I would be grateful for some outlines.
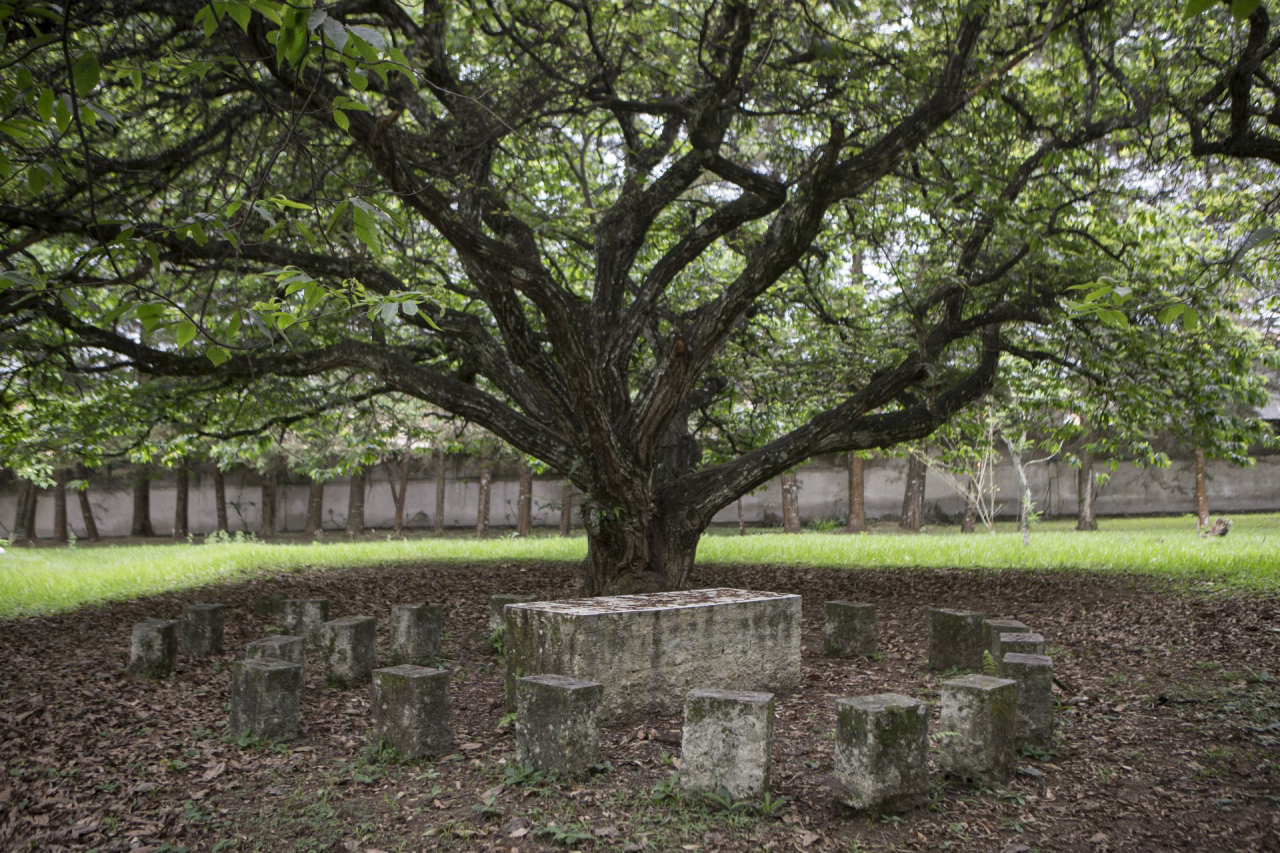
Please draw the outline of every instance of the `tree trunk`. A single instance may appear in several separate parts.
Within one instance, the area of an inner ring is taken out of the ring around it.
[[[152,537],[156,536],[150,517],[150,490],[151,482],[146,469],[141,467],[136,472],[133,490],[133,510],[131,526],[131,536],[138,537]]]
[[[746,534],[742,499],[740,496],[736,502],[738,529],[738,533],[741,537]]]
[[[351,474],[350,479],[346,533],[353,537],[363,533],[365,525],[364,519],[365,501],[366,476],[363,470]]]
[[[215,467],[214,473],[215,501],[217,530],[223,533],[229,533],[229,523],[228,518],[225,485],[225,475],[220,467]]]
[[[101,540],[94,516],[87,487],[76,490],[85,531],[85,538],[89,541],[96,542]],[[82,467],[78,469],[79,477],[87,482],[88,478],[87,470]]]
[[[1092,460],[1090,456],[1082,453],[1080,457],[1081,463],[1077,471],[1077,521],[1076,530],[1081,531],[1097,531],[1097,524],[1094,506]]]
[[[1206,460],[1203,450],[1197,449],[1195,453],[1195,492],[1197,523],[1197,530],[1201,529],[1208,523],[1210,512],[1207,495]]]
[[[973,477],[968,477],[964,497],[964,506],[961,529],[961,533],[972,533],[976,525],[978,493],[977,485]]]
[[[189,533],[189,470],[184,466],[180,466],[176,471],[175,515],[172,535],[175,540],[185,539]]]
[[[33,544],[39,540],[37,528],[37,515],[39,498],[41,489],[33,483],[32,488],[31,496],[26,508],[25,516],[26,540],[27,544]]]
[[[1007,437],[1004,439],[1019,483],[1019,507],[1018,522],[1024,546],[1029,546],[1029,515],[1032,505],[1031,494],[1020,450]],[[1025,432],[1022,438],[1025,442]]]
[[[585,569],[585,594],[591,596],[606,594],[630,594],[687,588],[699,541],[708,521],[689,509],[648,504],[630,511],[613,506],[593,507],[591,497],[584,497],[582,514],[588,538],[588,554]]]
[[[24,481],[20,492],[10,539],[12,545],[30,545],[34,539],[34,525],[31,520],[33,514],[31,510],[37,499],[37,494],[35,484],[28,480]]]
[[[54,515],[52,540],[57,543],[64,544],[69,541],[68,532],[67,497],[67,473],[65,469],[58,469],[55,473],[54,500]]]
[[[279,472],[273,468],[264,473],[261,489],[261,504],[259,537],[263,538],[276,536],[277,530],[277,516],[279,481]]]
[[[478,539],[488,536],[490,517],[491,479],[491,463],[487,457],[482,457],[480,461],[481,467],[478,484],[479,488],[477,511],[477,520],[475,534]]]
[[[437,461],[436,476],[434,529],[437,534],[442,534],[444,529],[446,474],[446,458],[442,449],[435,452]]]
[[[848,459],[848,507],[847,530],[852,533],[864,532],[867,528],[865,513],[865,482],[864,459],[856,454],[851,452]]]
[[[323,535],[323,511],[324,481],[311,477],[309,485],[307,511],[306,534],[313,537]]]
[[[392,495],[394,508],[393,527],[393,535],[397,537],[403,536],[404,516],[407,494],[407,487],[410,471],[411,453],[406,449],[401,457],[398,472],[393,470],[389,462],[384,460],[384,469],[387,474],[389,487]]]
[[[562,537],[570,537],[572,529],[573,486],[567,481],[562,484],[560,515],[560,530],[559,535]]]
[[[526,537],[531,534],[532,520],[532,468],[522,460],[518,465],[519,487],[517,524],[517,536]]]
[[[909,455],[907,468],[903,502],[899,525],[902,529],[918,533],[923,526],[924,502],[927,468],[923,454],[927,451],[922,447],[919,453],[913,452]]]
[[[787,472],[780,475],[781,507],[784,532],[793,534],[801,532],[801,524],[798,503],[798,485],[796,476],[794,472]]]

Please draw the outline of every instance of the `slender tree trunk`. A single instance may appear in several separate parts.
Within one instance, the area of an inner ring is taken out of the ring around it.
[[[27,505],[25,514],[27,535],[26,540],[29,544],[33,544],[39,540],[37,525],[37,516],[39,500],[41,489],[33,484],[31,496],[30,500]]]
[[[261,506],[259,536],[263,538],[276,536],[278,527],[277,517],[279,482],[279,472],[273,467],[263,474],[263,479],[261,489]]]
[[[312,476],[309,483],[306,529],[306,534],[313,537],[323,535],[323,510],[324,482]]]
[[[409,450],[406,450],[402,459],[400,468],[399,497],[396,507],[394,525],[394,535],[403,536],[405,510],[407,503],[407,488],[411,469],[412,455]]]
[[[560,514],[560,528],[559,535],[562,537],[570,537],[572,529],[573,486],[567,481],[562,484]]]
[[[176,469],[175,515],[172,535],[175,540],[185,539],[189,533],[189,469],[183,465]]]
[[[37,499],[37,491],[33,481],[25,480],[21,488],[12,531],[10,538],[12,545],[31,545],[34,539],[33,508]]]
[[[353,473],[350,478],[347,523],[346,532],[351,537],[360,535],[364,532],[365,524],[364,518],[365,506],[366,475],[364,471]]]
[[[229,533],[229,523],[227,509],[225,482],[225,475],[220,467],[215,467],[214,474],[215,502],[217,530],[223,533]]]
[[[798,487],[797,478],[794,472],[787,472],[780,475],[781,506],[784,533],[801,533],[801,524],[798,503]]]
[[[1092,458],[1083,452],[1080,456],[1081,463],[1076,473],[1077,477],[1077,521],[1076,530],[1081,531],[1097,531],[1097,524],[1094,506]]]
[[[847,528],[849,532],[857,533],[865,531],[867,527],[865,513],[865,478],[864,459],[856,454],[851,452],[848,459],[848,509]]]
[[[526,537],[531,534],[532,522],[532,469],[525,461],[521,460],[518,467],[519,487],[517,525],[517,536]]]
[[[1024,546],[1028,546],[1030,530],[1029,515],[1032,505],[1031,493],[1021,453],[1015,445],[1006,437],[1004,440],[1011,458],[1019,484],[1019,509],[1018,522]]]
[[[146,468],[139,467],[136,473],[133,490],[133,512],[131,526],[131,535],[135,537],[152,537],[156,536],[150,517],[150,491],[151,482]]]
[[[96,542],[101,540],[86,485],[86,487],[77,490],[77,495],[85,531],[85,538],[89,541]],[[79,477],[87,482],[88,478],[88,471],[83,467],[79,467],[78,472]]]
[[[966,485],[961,529],[961,533],[972,533],[976,525],[978,491],[976,482],[973,477],[968,477]]]
[[[67,482],[68,478],[66,469],[58,469],[55,473],[54,500],[54,515],[52,540],[57,543],[64,544],[69,541],[68,532],[67,493]]]
[[[1207,494],[1206,459],[1203,451],[1198,448],[1195,452],[1195,492],[1197,523],[1198,530],[1208,524],[1210,511]]]
[[[924,501],[927,473],[927,466],[923,457],[926,450],[922,447],[919,453],[912,452],[908,458],[904,496],[899,525],[902,529],[918,533],[923,526]]]
[[[383,465],[387,475],[389,487],[392,495],[394,508],[393,527],[393,535],[399,537],[403,535],[404,517],[411,458],[410,452],[406,449],[400,460],[398,471],[394,471],[388,461],[384,461]]]
[[[475,534],[477,538],[483,538],[487,536],[489,531],[491,490],[491,463],[486,454],[480,458],[481,469],[478,483],[479,489],[477,511],[477,520]]]
[[[443,534],[446,507],[445,500],[446,476],[446,457],[442,450],[435,451],[437,464],[436,468],[434,529],[437,534]]]
[[[740,536],[746,535],[742,497],[739,497],[736,501],[738,532]]]

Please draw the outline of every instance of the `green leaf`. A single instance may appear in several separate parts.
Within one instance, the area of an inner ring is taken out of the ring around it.
[[[1186,0],[1183,9],[1183,17],[1187,19],[1194,17],[1206,11],[1211,8],[1219,2],[1219,0]]]
[[[251,8],[246,4],[235,2],[225,4],[226,11],[241,28],[243,32],[247,33],[251,17]]]
[[[42,121],[47,122],[52,118],[54,112],[55,100],[55,95],[52,89],[46,87],[42,90],[37,103],[37,112]]]
[[[368,78],[363,74],[357,71],[352,71],[348,76],[351,83],[354,88],[360,91],[365,91],[368,86]]]
[[[183,320],[177,327],[175,333],[176,341],[179,348],[183,347],[195,338],[198,330],[195,324],[188,320]]]
[[[1232,14],[1237,21],[1242,22],[1248,19],[1253,12],[1257,9],[1260,4],[1260,0],[1232,0],[1231,7]]]
[[[349,130],[349,119],[343,111],[335,109],[333,114],[335,122],[339,127],[345,131]]]
[[[77,93],[82,97],[88,96],[97,85],[100,79],[100,66],[95,53],[84,53],[73,63],[72,74]]]
[[[225,362],[230,358],[229,352],[224,348],[220,346],[214,346],[206,350],[206,356],[215,366],[219,366]]]

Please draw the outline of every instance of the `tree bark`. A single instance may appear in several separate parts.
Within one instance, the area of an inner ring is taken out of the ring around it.
[[[1019,507],[1018,522],[1024,546],[1029,546],[1029,536],[1030,532],[1029,515],[1032,504],[1031,493],[1021,452],[1006,436],[1004,440],[1017,476],[1019,484]],[[1023,437],[1025,441],[1025,432]]]
[[[58,469],[55,473],[54,500],[54,515],[52,540],[57,543],[64,544],[68,542],[67,485],[68,476],[66,469]]]
[[[189,471],[184,464],[176,469],[175,515],[172,535],[175,540],[185,539],[189,533]]]
[[[411,459],[411,453],[406,449],[401,456],[398,472],[393,470],[389,462],[384,460],[384,468],[387,474],[389,487],[392,494],[394,508],[393,529],[393,535],[399,537],[403,535],[404,519]]]
[[[865,480],[864,459],[851,451],[848,458],[848,507],[847,530],[852,533],[864,532],[867,528],[865,513]]]
[[[313,537],[323,535],[323,510],[324,482],[312,476],[309,483],[306,528],[306,534]]]
[[[1094,506],[1094,482],[1091,457],[1082,453],[1080,457],[1081,464],[1077,471],[1077,519],[1076,530],[1081,531],[1097,531],[1097,524]]]
[[[531,534],[532,522],[532,468],[522,459],[518,465],[519,489],[517,515],[517,536],[526,537]]]
[[[446,474],[446,458],[442,449],[435,452],[437,462],[436,471],[434,529],[437,534],[442,534],[444,529]]]
[[[899,525],[902,529],[919,533],[923,524],[925,490],[927,474],[927,467],[923,455],[927,449],[922,446],[919,453],[914,452],[909,455],[907,468],[903,502]]]
[[[263,474],[263,479],[261,489],[261,504],[259,537],[263,538],[276,536],[278,527],[277,520],[279,482],[279,472],[273,467]]]
[[[225,485],[225,475],[220,467],[215,467],[214,474],[215,500],[217,530],[223,533],[229,533],[229,524],[227,508]]]
[[[977,485],[972,476],[967,479],[964,500],[964,507],[961,528],[961,533],[972,533],[976,526],[977,507],[978,495]]]
[[[101,540],[89,497],[88,491],[87,487],[76,490],[85,531],[85,538],[89,541],[96,542]],[[88,482],[88,471],[82,467],[78,469],[78,476]]]
[[[156,535],[150,517],[150,490],[151,482],[146,468],[140,466],[136,472],[133,490],[133,510],[131,526],[131,536],[138,537],[152,537]]]
[[[798,502],[798,487],[797,478],[794,472],[785,472],[780,477],[781,507],[784,532],[793,534],[801,532],[801,525]]]
[[[1197,449],[1195,453],[1195,493],[1197,524],[1198,530],[1207,525],[1210,515],[1210,511],[1207,494],[1206,460],[1203,450]]]
[[[738,533],[741,537],[746,534],[742,499],[740,496],[736,502],[738,529]]]
[[[562,537],[570,537],[572,529],[573,486],[567,481],[562,484],[560,514],[560,528],[559,535]]]
[[[479,488],[477,512],[477,520],[475,534],[478,539],[488,536],[490,517],[491,481],[491,463],[487,455],[480,458],[481,469],[478,484]]]
[[[33,515],[31,511],[37,499],[37,493],[35,485],[32,481],[26,480],[21,488],[10,539],[12,545],[27,545],[32,544],[34,537],[34,525],[31,520]]]
[[[348,536],[354,537],[362,534],[364,529],[366,473],[362,470],[351,474],[350,478],[347,521],[346,531]]]

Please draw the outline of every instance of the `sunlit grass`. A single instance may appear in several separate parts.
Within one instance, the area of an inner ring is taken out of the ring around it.
[[[718,529],[704,539],[699,552],[700,562],[825,566],[848,568],[958,568],[984,570],[1056,570],[1160,576],[1201,588],[1274,591],[1280,588],[1280,514],[1235,516],[1235,525],[1226,538],[1200,539],[1192,518],[1104,519],[1099,533],[1078,534],[1067,521],[1037,524],[1027,548],[1011,525],[1000,525],[998,532],[961,535],[953,528],[929,530],[923,535],[900,535],[891,524],[865,535],[809,532],[797,535],[758,531],[739,537],[733,529]],[[169,591],[288,571],[455,561],[493,562],[581,560],[585,554],[585,538],[542,536],[529,539],[501,538],[478,541],[464,537],[301,543],[184,544],[12,549],[0,558],[0,618],[65,611],[96,602],[129,599]]]

